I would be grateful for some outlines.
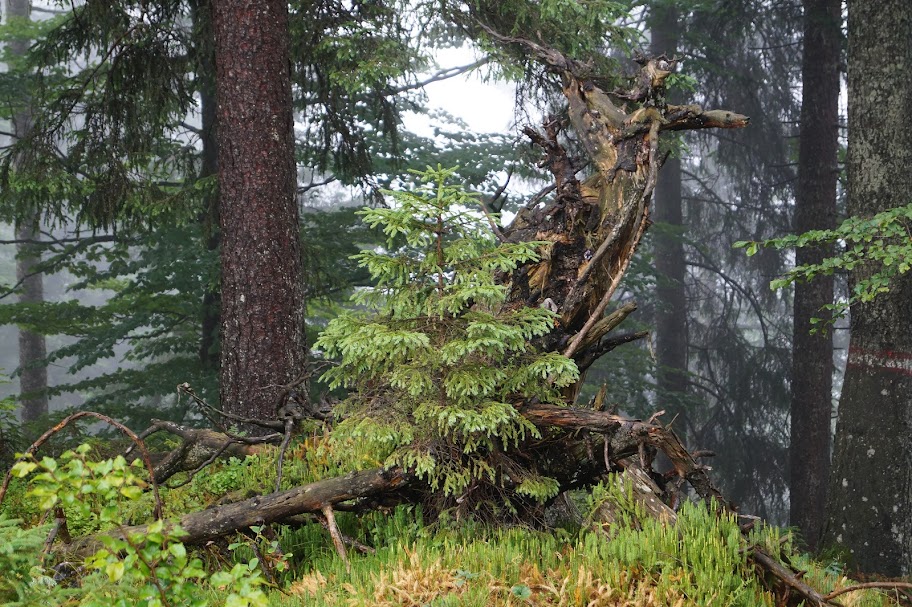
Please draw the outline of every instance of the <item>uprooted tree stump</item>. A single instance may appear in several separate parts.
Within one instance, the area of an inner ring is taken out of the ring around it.
[[[508,241],[545,241],[539,257],[498,278],[509,290],[505,307],[547,307],[560,316],[553,330],[534,345],[542,351],[559,352],[574,360],[582,373],[613,348],[644,337],[647,333],[615,331],[637,307],[630,302],[604,314],[649,224],[649,204],[660,167],[659,138],[663,131],[745,127],[749,118],[729,111],[705,110],[695,105],[672,105],[665,102],[664,85],[676,62],[666,57],[640,58],[641,72],[634,89],[622,94],[636,108],[628,112],[614,101],[619,97],[599,89],[586,66],[538,43],[504,36],[484,28],[500,44],[518,46],[559,76],[568,105],[568,121],[586,153],[593,173],[582,181],[576,177],[581,163],[570,156],[558,137],[566,125],[551,117],[541,131],[526,127],[526,136],[546,154],[543,163],[554,176],[553,200],[523,209],[501,236]],[[524,448],[523,457],[540,459],[544,473],[559,480],[563,489],[592,485],[610,470],[623,470],[638,496],[658,518],[670,521],[675,517],[672,506],[684,498],[685,483],[701,498],[729,507],[707,473],[671,429],[653,420],[628,419],[593,408],[573,407],[583,379],[565,390],[566,406],[517,401],[516,409],[549,438]],[[340,503],[394,496],[404,499],[404,491],[419,482],[407,470],[388,468],[362,471],[185,515],[178,522],[186,533],[183,542],[196,545],[251,526],[289,521],[305,513],[321,513],[335,540],[339,536],[331,513]],[[241,455],[259,450],[259,445],[212,430],[196,430],[158,421],[143,436],[163,430],[181,437],[184,443],[157,465],[152,478],[159,483],[179,471],[196,472],[224,454]],[[800,576],[757,547],[746,545],[755,565],[770,575],[786,592],[813,605],[827,604],[823,597],[800,580]],[[274,433],[258,442],[286,445],[292,418],[263,422]],[[651,463],[659,451],[672,463],[671,482],[657,486]],[[84,554],[98,546],[98,537],[82,538],[64,549]],[[110,533],[120,536],[143,532],[144,526],[118,528]]]

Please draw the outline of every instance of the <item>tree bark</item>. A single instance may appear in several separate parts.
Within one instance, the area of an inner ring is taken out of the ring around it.
[[[689,417],[682,403],[688,387],[688,362],[687,301],[685,283],[686,266],[682,236],[683,216],[681,170],[680,157],[668,157],[659,174],[654,197],[654,219],[659,229],[654,230],[655,263],[657,275],[656,341],[657,385],[661,401],[660,408],[666,409],[675,421],[676,432],[683,442],[687,442]],[[663,53],[672,58],[677,52],[680,33],[680,11],[674,6],[658,5],[652,8],[651,25],[652,37],[651,52],[655,57]]]
[[[811,318],[828,316],[820,309],[833,301],[833,276],[820,276],[812,282],[795,284],[791,380],[790,473],[790,524],[799,528],[809,550],[817,550],[824,523],[827,485],[829,481],[833,359],[831,331],[811,335]],[[840,88],[841,0],[804,0],[804,51],[802,67],[803,94],[799,146],[799,175],[794,224],[795,233],[834,228],[836,224],[836,203],[838,135],[838,100]],[[830,245],[797,249],[796,264],[817,264],[834,253]]]
[[[46,357],[46,341],[44,335],[20,328],[18,336],[21,402],[23,422],[33,421],[48,413],[48,402],[47,389],[48,383],[47,368],[44,361]],[[38,270],[42,258],[33,244],[17,244],[16,275],[21,284],[20,303],[39,304],[44,301],[43,274]],[[32,117],[27,99],[14,113],[12,119],[12,130],[15,138],[19,139],[27,135],[32,125]],[[39,216],[22,219],[15,230],[17,239],[25,241],[40,239]],[[30,0],[7,0],[6,5],[8,18],[28,19],[30,15]],[[9,41],[10,53],[16,57],[22,57],[27,53],[30,41],[22,39]]]
[[[851,567],[890,576],[904,575],[912,571],[912,385],[912,275],[895,278],[888,292],[867,303],[854,305],[851,312],[851,339],[845,382],[840,403],[827,515],[827,539],[848,550]],[[908,119],[908,103],[912,96],[912,15],[906,0],[887,0],[875,3],[859,0],[848,2],[849,59],[848,64],[849,120],[848,175],[848,213],[864,216],[908,203],[912,188],[912,123]],[[864,276],[864,267],[851,274],[854,281]]]
[[[222,293],[220,395],[222,409],[246,417],[273,418],[283,390],[300,372],[304,357],[303,296],[298,216],[295,200],[295,171],[287,3],[277,0],[217,0],[212,3],[216,54],[217,119],[219,126],[219,169]]]

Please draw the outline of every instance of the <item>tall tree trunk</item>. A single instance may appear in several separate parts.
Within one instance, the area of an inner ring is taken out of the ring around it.
[[[20,389],[22,404],[22,418],[24,422],[32,421],[48,413],[47,380],[47,368],[44,362],[46,355],[45,336],[20,328],[18,337],[20,377]],[[16,275],[21,284],[20,303],[40,303],[44,301],[42,272],[37,271],[41,261],[40,254],[34,245],[22,242],[17,247]],[[17,139],[27,135],[32,126],[32,117],[26,99],[12,117],[12,132]],[[34,241],[40,238],[38,216],[20,221],[16,231],[16,236],[19,241]],[[30,15],[30,0],[7,0],[6,5],[8,18],[28,19]],[[9,42],[10,53],[18,58],[25,55],[30,44],[28,40],[17,39]]]
[[[200,179],[218,175],[218,153],[217,108],[215,96],[215,58],[210,3],[200,0],[193,5],[195,33],[200,54],[198,72],[201,114],[201,139],[202,145]],[[221,304],[218,284],[206,289],[203,295],[201,333],[199,356],[202,367],[207,370],[218,369],[219,357],[217,348]],[[205,209],[201,221],[204,232],[205,245],[209,251],[217,251],[219,244],[219,194],[214,190],[204,202]]]
[[[656,354],[658,366],[657,383],[659,392],[671,401],[660,403],[668,412],[668,419],[676,419],[675,430],[686,445],[689,416],[682,406],[682,401],[687,389],[687,349],[688,345],[685,276],[686,269],[681,229],[683,224],[681,162],[678,157],[669,157],[659,173],[654,198],[654,218],[659,228],[654,233],[656,269],[658,274],[656,325]],[[664,53],[671,58],[677,51],[680,32],[678,9],[669,5],[652,7],[651,24],[651,52],[655,57]]]
[[[220,203],[222,300],[220,392],[221,406],[227,411],[248,417],[273,418],[283,386],[300,374],[304,356],[303,295],[298,214],[295,198],[295,172],[287,3],[281,0],[216,0],[212,3],[217,75],[216,85],[219,144],[218,158]]]
[[[827,538],[850,551],[850,565],[862,571],[894,576],[912,572],[912,405],[912,321],[912,276],[906,275],[893,280],[888,291],[871,302],[853,306],[851,314],[851,340],[845,382],[840,403],[827,515]],[[907,0],[850,0],[848,7],[849,57],[848,61],[849,141],[847,164],[849,214],[864,216],[908,203],[912,189],[912,123],[907,116],[912,87],[912,15]],[[856,269],[851,279],[863,278],[865,269]]]
[[[824,523],[827,484],[829,480],[833,361],[832,352],[832,332],[811,335],[811,318],[825,315],[820,309],[833,301],[833,276],[822,276],[812,282],[796,284],[795,292],[791,381],[790,494],[790,523],[800,529],[809,549],[816,551]],[[841,41],[841,0],[804,0],[804,51],[802,67],[802,103],[799,148],[799,176],[794,225],[795,233],[834,228],[836,223],[836,191],[837,179],[839,68]],[[798,249],[796,264],[817,264],[834,253],[832,245]]]

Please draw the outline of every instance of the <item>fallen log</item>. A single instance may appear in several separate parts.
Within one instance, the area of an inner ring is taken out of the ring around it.
[[[156,483],[161,484],[180,472],[188,472],[190,478],[220,457],[236,457],[241,458],[262,453],[264,445],[278,445],[282,438],[282,434],[273,434],[260,437],[248,437],[230,436],[224,433],[205,428],[191,428],[167,420],[152,420],[151,426],[139,435],[143,440],[160,431],[164,431],[181,438],[181,444],[167,454],[154,466],[152,480]]]
[[[307,513],[325,513],[325,509],[346,501],[362,498],[376,497],[402,489],[408,480],[408,475],[398,468],[378,468],[349,474],[308,484],[288,490],[252,498],[186,515],[175,521],[185,533],[182,542],[188,545],[199,545],[222,536],[255,526],[278,522],[288,518]],[[78,539],[63,549],[66,553],[85,556],[93,553],[102,547],[99,534]],[[145,535],[148,526],[149,525],[123,526],[106,534],[119,538]]]

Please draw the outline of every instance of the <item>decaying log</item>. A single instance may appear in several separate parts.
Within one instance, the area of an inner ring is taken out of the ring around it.
[[[672,463],[678,478],[688,481],[700,497],[709,500],[717,500],[723,504],[727,503],[719,490],[714,486],[704,466],[700,465],[670,429],[653,422],[627,418],[596,410],[573,408],[531,402],[519,409],[524,416],[538,426],[554,426],[566,429],[583,430],[601,434],[611,461],[615,462],[639,453],[643,446],[647,445],[663,452]]]
[[[152,420],[152,425],[139,436],[144,439],[160,431],[165,431],[181,438],[181,445],[170,452],[153,467],[153,480],[160,485],[179,472],[189,472],[191,477],[220,457],[243,457],[262,453],[264,445],[278,444],[282,437],[279,433],[260,437],[235,437],[209,429],[186,427],[171,421],[159,420]]]
[[[288,490],[255,497],[183,516],[177,522],[186,533],[182,541],[189,545],[199,545],[222,536],[254,526],[268,524],[306,513],[325,513],[325,509],[338,503],[355,499],[374,497],[401,489],[409,477],[400,469],[392,468],[353,472],[347,475],[320,481]],[[79,555],[91,554],[102,546],[97,535],[79,539],[65,549]],[[119,537],[145,534],[148,525],[123,526],[107,534]]]

